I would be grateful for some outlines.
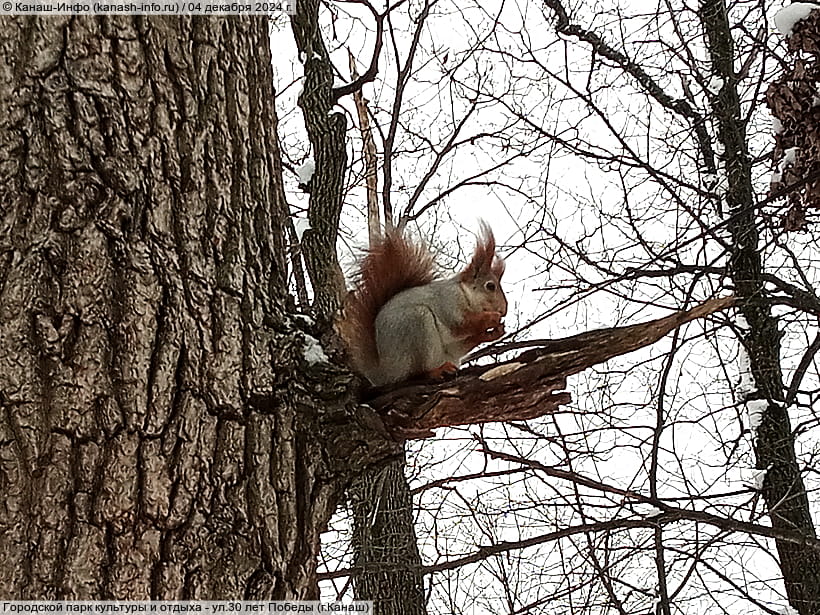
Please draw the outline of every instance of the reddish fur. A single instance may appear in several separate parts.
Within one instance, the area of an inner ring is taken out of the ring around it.
[[[370,363],[378,360],[375,336],[375,319],[382,307],[394,296],[403,290],[428,284],[434,280],[435,266],[433,256],[424,245],[414,243],[397,231],[389,231],[381,242],[371,248],[361,263],[354,290],[349,294],[345,306],[345,314],[339,328],[354,361]]]
[[[442,380],[447,375],[451,375],[456,373],[458,369],[454,363],[448,361],[436,368],[426,373],[427,377],[434,380]]]
[[[466,337],[476,332],[484,332],[490,329],[494,329],[501,326],[502,316],[500,312],[490,312],[487,311],[483,312],[465,313],[462,323],[452,331],[457,336],[462,336]]]
[[[493,233],[489,226],[485,221],[481,221],[480,225],[481,229],[472,259],[466,268],[461,272],[460,279],[465,282],[475,278],[481,275],[494,274],[500,281],[505,269],[505,264],[504,260],[497,256],[495,252],[496,245]]]
[[[460,326],[452,332],[456,335],[464,337],[463,343],[466,351],[472,350],[476,346],[481,343],[495,341],[504,335],[504,326],[502,322],[502,316],[500,312],[479,312],[465,314],[464,319]]]

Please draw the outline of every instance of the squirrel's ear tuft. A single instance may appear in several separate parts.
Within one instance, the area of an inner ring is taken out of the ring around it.
[[[462,272],[460,276],[462,281],[467,281],[475,278],[481,275],[494,274],[500,279],[503,273],[505,265],[503,260],[495,254],[495,241],[493,233],[486,221],[481,220],[480,225],[480,232],[471,262],[468,265]]]
[[[506,264],[504,259],[496,255],[492,262],[491,268],[491,272],[500,280],[502,277],[505,270]]]

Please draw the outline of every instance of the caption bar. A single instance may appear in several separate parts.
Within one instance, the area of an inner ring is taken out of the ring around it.
[[[327,614],[373,615],[373,601],[333,602],[305,601],[2,601],[0,605],[0,615],[42,614],[59,615],[97,614],[120,615],[164,614],[201,615],[277,615],[284,613],[309,615]]]
[[[0,15],[270,15],[282,13],[291,15],[295,13],[296,0],[243,0],[236,2],[224,0],[211,1],[185,0],[174,1],[164,0],[152,1],[138,0],[121,2],[95,1],[67,1],[15,0],[0,0]]]

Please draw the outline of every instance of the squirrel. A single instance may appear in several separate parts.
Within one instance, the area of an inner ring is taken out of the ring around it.
[[[465,269],[452,278],[436,279],[434,259],[426,246],[412,241],[398,231],[388,231],[380,241],[370,249],[361,262],[354,289],[348,295],[338,330],[347,347],[353,369],[361,374],[374,386],[393,384],[419,375],[437,379],[455,372],[464,356],[478,344],[499,339],[504,333],[503,319],[507,311],[507,301],[500,283],[506,264],[496,253],[493,232],[483,221],[472,259]]]

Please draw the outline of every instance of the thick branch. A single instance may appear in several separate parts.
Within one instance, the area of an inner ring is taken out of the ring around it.
[[[671,523],[686,521],[706,524],[730,532],[736,532],[773,538],[793,544],[805,549],[820,551],[820,540],[795,531],[781,530],[758,524],[741,521],[704,512],[663,506],[661,513],[648,518],[617,519],[568,527],[560,530],[518,541],[500,542],[482,547],[475,552],[457,559],[445,561],[425,567],[423,571],[427,574],[457,568],[486,559],[490,556],[522,549],[554,541],[562,538],[580,534],[596,532],[658,527]],[[330,575],[320,575],[324,578]]]
[[[675,313],[667,317],[635,325],[587,332],[563,339],[547,341],[539,347],[526,351],[513,360],[490,367],[475,367],[463,370],[452,380],[432,386],[428,383],[414,383],[388,392],[378,391],[367,403],[386,414],[386,421],[397,436],[413,439],[431,435],[431,430],[440,427],[501,421],[526,420],[552,413],[571,400],[570,394],[564,391],[567,377],[612,358],[652,344],[676,328],[695,319],[704,317],[734,305],[734,296],[710,300],[689,310]]]
[[[318,22],[318,0],[298,0],[295,14],[291,20],[294,36],[300,55],[304,60],[304,88],[297,102],[303,112],[307,132],[313,152],[315,171],[311,179],[308,218],[311,226],[303,235],[302,247],[306,265],[314,291],[314,312],[320,323],[328,322],[339,307],[344,289],[344,279],[336,256],[336,241],[340,214],[343,201],[343,180],[347,165],[345,116],[333,109],[335,99],[332,93],[333,74],[330,59],[320,33]]]

